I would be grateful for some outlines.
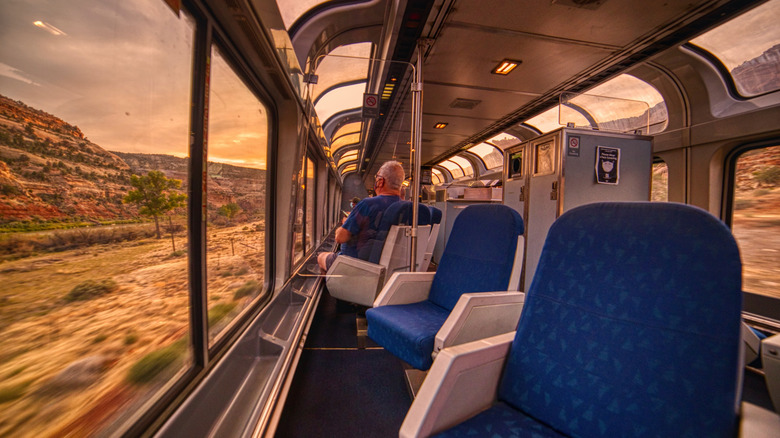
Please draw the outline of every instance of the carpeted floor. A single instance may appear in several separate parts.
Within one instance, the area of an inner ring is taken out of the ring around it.
[[[401,361],[368,340],[366,349],[357,349],[356,326],[355,322],[356,310],[352,306],[340,304],[325,292],[310,330],[276,433],[276,437],[397,437],[399,428],[412,401],[407,391]]]

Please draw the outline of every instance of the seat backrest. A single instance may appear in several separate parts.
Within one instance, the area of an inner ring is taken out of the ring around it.
[[[411,225],[412,221],[412,212],[413,204],[409,201],[400,201],[390,205],[383,214],[379,225],[377,233],[372,244],[371,251],[367,261],[374,263],[379,263],[382,257],[385,242],[392,225]],[[430,222],[430,212],[424,204],[418,204],[418,225],[428,225]]]
[[[520,215],[512,208],[499,204],[480,204],[467,206],[456,218],[431,286],[429,301],[451,311],[463,293],[507,290],[513,265],[517,239],[523,232],[523,221]]]
[[[429,210],[430,210],[431,220],[431,224],[439,224],[441,223],[442,215],[442,211],[436,207],[432,206],[428,206]]]
[[[728,228],[705,210],[683,204],[639,202],[635,203],[598,203],[575,208],[562,215],[549,230],[534,277],[528,292],[499,392],[500,399],[568,436],[730,436],[735,430],[741,339],[741,263],[737,246]]]
[[[371,245],[371,250],[366,260],[372,263],[378,263],[380,259],[385,240],[392,225],[406,224],[411,222],[411,213],[412,203],[408,201],[399,201],[392,204],[386,208],[381,217],[377,232]]]

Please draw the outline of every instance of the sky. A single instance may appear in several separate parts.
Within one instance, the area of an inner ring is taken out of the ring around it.
[[[128,152],[168,154],[183,157],[188,155],[189,135],[189,114],[194,24],[184,13],[178,17],[160,0],[35,0],[1,0],[0,13],[0,94],[49,113],[79,127],[89,140],[108,150]],[[254,167],[265,167],[267,136],[267,112],[217,54],[215,58],[212,86],[213,109],[210,115],[210,160]]]

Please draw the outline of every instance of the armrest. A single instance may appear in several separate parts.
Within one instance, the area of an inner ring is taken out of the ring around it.
[[[406,416],[399,432],[400,437],[425,437],[449,428],[465,420],[490,407],[496,398],[497,390],[506,357],[515,334],[512,332],[490,338],[448,348],[441,352],[429,371]]]
[[[494,292],[466,293],[461,296],[449,316],[436,335],[433,353],[434,357],[444,348],[517,330],[516,329],[524,303],[524,293],[508,291]]]
[[[762,340],[760,349],[761,353],[763,371],[767,389],[776,411],[780,413],[780,334],[776,334]]]
[[[333,297],[364,306],[371,306],[384,280],[385,270],[383,266],[347,256],[340,255],[334,261],[326,275],[326,283],[329,292]]]
[[[780,416],[776,413],[747,402],[742,402],[739,429],[739,437],[749,438],[754,437],[766,437],[775,436],[780,430]]]
[[[407,304],[422,301],[427,299],[435,272],[402,272],[393,274],[373,303],[374,307],[388,305]]]

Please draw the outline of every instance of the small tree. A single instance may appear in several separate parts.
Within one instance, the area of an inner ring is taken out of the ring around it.
[[[241,210],[240,206],[233,202],[226,204],[221,206],[218,210],[218,214],[226,217],[229,223],[231,222],[232,218],[234,218]]]
[[[178,207],[186,206],[187,195],[176,192],[181,186],[181,181],[167,178],[161,171],[149,171],[146,176],[132,175],[129,183],[136,189],[130,190],[123,200],[126,203],[133,203],[139,206],[139,213],[146,216],[150,216],[154,218],[156,229],[156,238],[161,240],[161,235],[159,221],[159,216]]]

